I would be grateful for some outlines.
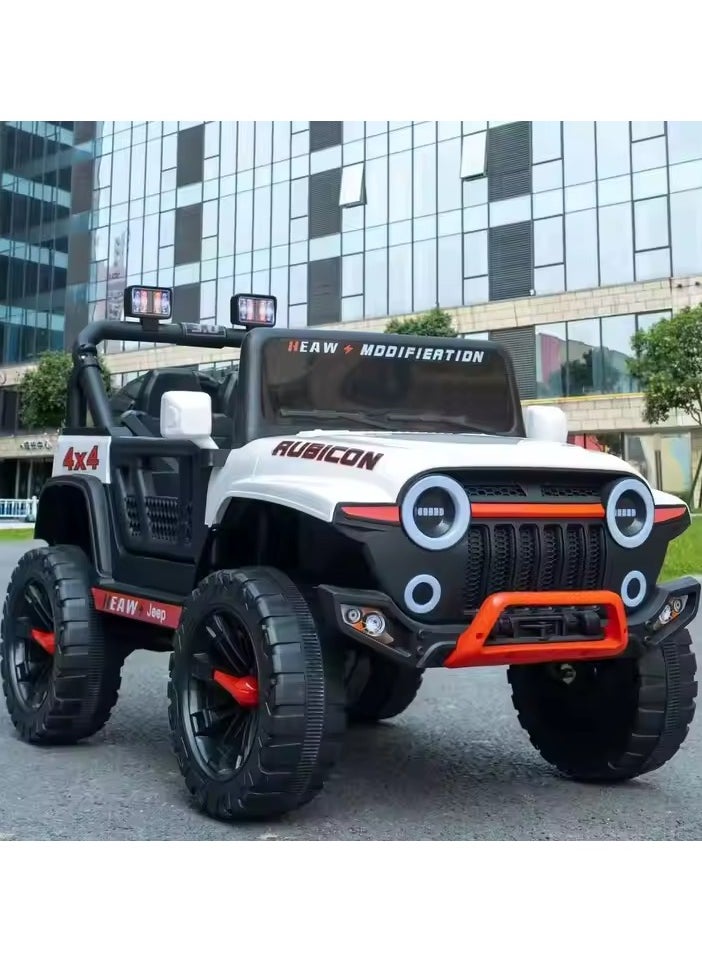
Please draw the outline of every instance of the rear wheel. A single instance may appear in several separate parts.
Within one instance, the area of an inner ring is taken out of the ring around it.
[[[11,577],[3,610],[0,650],[0,677],[10,718],[23,740],[36,743],[73,743],[90,736],[105,725],[117,700],[124,654],[120,645],[107,643],[101,620],[92,603],[92,567],[86,555],[77,547],[60,545],[30,550],[21,558]]]
[[[407,709],[415,699],[422,682],[422,672],[399,664],[359,648],[348,650],[345,674],[347,715],[351,722],[375,722],[395,717]]]
[[[271,567],[218,571],[203,580],[185,605],[170,664],[169,719],[175,752],[187,786],[200,809],[217,818],[231,820],[277,816],[309,802],[322,788],[326,776],[339,754],[345,725],[342,657],[340,648],[323,649],[310,610],[298,589],[285,575]]]
[[[618,659],[578,662],[572,665],[513,666],[507,672],[520,722],[541,755],[564,774],[576,780],[613,782],[631,779],[659,768],[674,756],[684,741],[694,716],[697,691],[695,655],[690,651],[691,640],[687,630],[680,630],[638,659]]]

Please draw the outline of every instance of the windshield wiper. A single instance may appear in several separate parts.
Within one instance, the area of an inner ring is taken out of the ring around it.
[[[279,408],[279,414],[284,417],[301,418],[315,420],[343,420],[388,430],[387,417],[377,418],[372,415],[361,412],[350,412],[322,409],[303,409]]]
[[[478,433],[496,433],[493,427],[484,425],[482,426],[469,422],[462,416],[442,415],[391,413],[386,414],[387,419],[391,421],[407,421],[424,423],[445,424],[463,427]]]

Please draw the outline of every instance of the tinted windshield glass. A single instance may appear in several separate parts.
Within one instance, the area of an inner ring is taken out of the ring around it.
[[[268,341],[263,347],[262,370],[262,414],[267,421],[284,426],[317,421],[324,427],[358,427],[359,423],[392,430],[473,430],[499,433],[512,431],[515,426],[515,413],[508,371],[501,355],[487,346],[457,346],[453,340],[444,347],[420,347],[392,342],[367,344],[357,341],[276,339]]]

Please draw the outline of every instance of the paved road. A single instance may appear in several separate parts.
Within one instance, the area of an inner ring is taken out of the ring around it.
[[[126,663],[121,698],[108,726],[89,742],[75,747],[36,749],[18,741],[2,703],[0,713],[0,839],[64,840],[285,839],[384,840],[449,839],[702,839],[702,708],[683,749],[665,768],[636,782],[609,788],[576,785],[559,778],[531,748],[513,713],[503,669],[485,669],[469,672],[429,671],[418,701],[396,722],[349,733],[343,762],[321,796],[304,809],[276,824],[227,827],[192,810],[169,746],[165,700],[167,656],[136,652]],[[3,596],[10,569],[26,545],[0,545],[0,587]],[[700,662],[701,624],[694,632]]]

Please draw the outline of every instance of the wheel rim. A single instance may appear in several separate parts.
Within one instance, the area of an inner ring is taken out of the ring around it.
[[[10,670],[9,677],[18,700],[26,711],[36,711],[45,703],[51,681],[55,648],[55,624],[51,600],[45,586],[37,580],[28,580],[14,606],[13,625],[6,639],[6,650]]]
[[[211,778],[229,779],[244,766],[253,748],[258,726],[258,674],[254,649],[249,632],[241,620],[230,610],[215,609],[209,612],[195,628],[187,681],[183,690],[182,713],[186,737],[193,752]]]

